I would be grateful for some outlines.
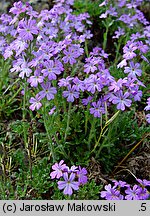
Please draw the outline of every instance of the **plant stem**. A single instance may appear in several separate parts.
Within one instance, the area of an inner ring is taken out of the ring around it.
[[[107,42],[108,32],[109,28],[110,27],[106,26],[106,32],[104,33],[103,40],[104,38],[103,45],[103,49],[105,52]]]
[[[29,164],[30,177],[32,180],[32,161],[31,150],[30,141],[28,141],[28,137],[27,136],[28,132],[26,126],[26,102],[27,96],[26,94],[27,90],[27,86],[25,82],[24,84],[24,89],[23,87],[24,91],[23,104],[22,120],[23,122],[23,127],[24,141],[25,147],[27,151]]]
[[[88,43],[86,39],[85,42],[85,52],[88,59],[89,56],[88,47]]]
[[[6,168],[7,154],[6,147],[4,143],[2,143],[3,153],[3,157],[1,159],[1,164],[3,172],[4,179],[4,183],[6,183],[7,176],[6,172]]]
[[[119,40],[116,51],[116,56],[114,61],[114,65],[116,65],[118,63],[119,59],[118,57],[120,53],[119,52],[122,41],[122,38],[119,38]]]
[[[31,150],[31,146],[29,144],[28,149],[28,155],[29,165],[30,175],[31,180],[32,178],[32,159]]]
[[[46,131],[49,142],[51,152],[52,158],[54,163],[55,161],[55,156],[53,144],[52,142],[52,138],[50,134],[49,127],[47,124],[46,108],[46,107],[45,103],[44,106],[44,113],[43,114],[44,124]]]
[[[6,102],[5,106],[10,104],[13,100],[18,94],[22,89],[22,87],[20,87],[17,91],[13,96],[14,97],[9,98],[11,99],[7,101],[9,102]]]
[[[106,128],[110,123],[114,121],[114,120],[118,115],[120,111],[119,109],[107,122],[106,120],[104,127],[101,128],[101,130],[98,140],[95,145],[92,151],[91,152],[91,153],[95,151],[96,147],[98,146],[101,139],[104,133],[103,133]],[[102,147],[102,145],[100,148],[101,151]],[[98,152],[100,152],[99,150]]]
[[[89,111],[88,111],[90,107],[90,104],[87,105],[87,110],[85,112],[85,136],[87,133],[87,127],[89,116]]]
[[[69,130],[70,118],[71,109],[72,103],[69,103],[68,113],[67,120],[67,125],[65,133],[64,141],[66,141],[67,135]]]
[[[22,119],[23,123],[23,127],[24,141],[25,147],[28,148],[27,136],[27,132],[25,124],[26,120],[26,85],[24,82],[24,91],[23,104]]]
[[[93,135],[93,130],[95,126],[96,121],[96,117],[95,119],[94,117],[91,125],[90,134],[89,132],[88,144],[90,150],[90,143],[92,139]]]
[[[108,126],[105,124],[103,128],[101,130],[98,140],[95,145],[93,150],[92,151],[92,152],[95,151],[96,147],[98,146],[101,139],[102,138],[104,129]]]

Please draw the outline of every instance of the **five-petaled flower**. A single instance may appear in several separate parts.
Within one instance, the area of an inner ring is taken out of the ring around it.
[[[40,101],[39,95],[36,95],[35,99],[34,97],[31,97],[29,101],[31,104],[29,107],[33,112],[36,108],[38,111],[38,108],[39,110],[42,105],[42,103]]]
[[[112,97],[112,102],[113,104],[117,104],[117,109],[120,110],[124,111],[125,110],[125,106],[130,107],[132,103],[133,102],[129,99],[128,98],[130,94],[127,92],[123,93],[122,91],[119,91],[115,93],[114,97]]]
[[[38,29],[36,25],[36,20],[29,19],[31,20],[21,19],[23,20],[19,21],[18,28],[17,30],[19,34],[20,38],[21,38],[26,41],[32,41],[33,39],[33,35],[37,35],[38,33]]]
[[[51,172],[50,175],[52,179],[57,178],[58,179],[63,176],[63,172],[66,168],[67,170],[67,167],[65,163],[64,165],[64,160],[62,160],[58,163],[55,163],[52,167],[53,170],[55,170]]]
[[[75,181],[75,173],[68,174],[66,171],[63,175],[64,181],[58,181],[58,187],[60,190],[64,189],[63,192],[65,195],[72,195],[73,191],[74,190],[78,190],[79,188],[79,182],[77,181]]]

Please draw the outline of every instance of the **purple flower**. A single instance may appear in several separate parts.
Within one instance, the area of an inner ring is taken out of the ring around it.
[[[52,23],[45,23],[45,27],[41,30],[46,34],[46,36],[47,34],[50,39],[55,38],[57,37],[58,29],[55,27],[54,27]]]
[[[144,110],[149,111],[150,109],[150,96],[147,100],[147,104],[148,104],[144,109]]]
[[[146,117],[147,122],[150,124],[150,114],[147,114]]]
[[[109,55],[108,54],[104,52],[105,51],[101,49],[101,51],[100,56],[107,59]]]
[[[143,55],[141,55],[141,58],[149,64],[150,64],[150,61]],[[149,42],[150,43],[150,39]],[[150,44],[149,44],[149,45],[150,45]]]
[[[139,32],[136,33],[131,35],[130,39],[134,41],[135,40],[136,40],[143,37],[142,36]]]
[[[112,181],[114,184],[115,189],[117,187],[121,188],[128,187],[129,187],[129,183],[128,185],[126,182],[119,180],[120,181],[114,180]]]
[[[120,78],[117,82],[115,81],[113,81],[109,87],[109,90],[112,91],[112,89],[115,93],[116,92],[122,89],[123,83],[124,85],[127,81],[127,80],[125,77],[124,79]]]
[[[69,77],[60,79],[58,83],[59,87],[66,87],[70,85],[72,80],[75,78],[68,76]]]
[[[145,179],[141,180],[142,179],[136,179],[137,182],[140,183],[141,186],[143,187],[150,186],[150,181],[149,181]]]
[[[138,190],[138,194],[139,200],[147,200],[150,196],[150,194],[146,188],[139,188]]]
[[[78,171],[78,167],[74,165],[73,166],[72,165],[70,169],[68,169],[68,173],[72,173],[70,172],[76,173]]]
[[[56,106],[55,106],[50,110],[49,115],[52,115],[56,109]]]
[[[125,46],[123,49],[124,54],[123,57],[127,60],[132,59],[137,56],[136,55],[134,52],[137,48],[137,47],[136,43],[132,42],[129,41]]]
[[[116,16],[118,15],[116,11],[115,12],[116,8],[112,7],[112,5],[108,8],[110,9],[105,12],[106,13],[101,14],[100,18],[105,18],[109,15],[117,17]],[[101,5],[103,5],[102,3]]]
[[[107,191],[101,191],[101,197],[106,199],[109,200],[123,200],[123,195],[121,195],[119,190],[116,190],[116,188],[111,186],[111,184],[109,184],[105,186],[105,190]]]
[[[55,75],[59,75],[61,73],[61,69],[60,71],[59,67],[55,66],[54,61],[52,60],[48,60],[50,61],[46,61],[44,64],[44,67],[45,65],[46,69],[44,69],[41,71],[45,77],[48,76],[48,79],[51,80],[56,80],[57,76]]]
[[[79,183],[83,185],[87,183],[87,170],[85,168],[81,168],[79,165],[79,171],[77,171],[78,181]]]
[[[145,25],[148,25],[149,23],[146,19],[143,13],[141,13],[143,12],[137,9],[136,10],[136,14],[137,18],[139,21],[140,22]]]
[[[106,12],[101,14],[99,17],[100,18],[106,18],[108,16],[108,12],[106,10]]]
[[[76,76],[73,80],[73,83],[76,84],[72,86],[75,86],[75,90],[78,91],[82,90],[81,91],[83,92],[85,88],[84,85],[84,81],[79,80],[78,76],[77,78]]]
[[[77,45],[73,45],[75,46],[71,46],[68,48],[68,52],[67,50],[65,50],[62,52],[66,55],[61,59],[65,62],[63,63],[70,63],[72,66],[75,62],[76,64],[76,58],[78,58],[83,52],[83,48],[81,48]]]
[[[103,86],[101,82],[101,79],[96,76],[98,75],[90,75],[90,77],[84,80],[86,90],[92,93],[93,95],[96,91],[97,90],[100,92]]]
[[[98,6],[101,7],[108,4],[107,0],[104,1]]]
[[[10,72],[19,72],[21,70],[21,66],[25,64],[25,60],[22,58],[16,58],[18,59],[13,61],[13,66],[10,70]]]
[[[43,56],[44,54],[42,50],[38,50],[40,51],[32,51],[32,54],[36,57],[34,58],[29,62],[29,66],[34,67],[38,66],[42,61],[43,60]]]
[[[125,34],[125,32],[123,28],[118,27],[118,29],[119,30],[115,31],[115,36],[111,37],[113,38],[117,38],[117,40],[120,36]]]
[[[105,109],[103,105],[102,106],[102,101],[100,100],[97,102],[92,102],[92,104],[93,108],[90,108],[90,113],[94,115],[94,117],[96,117],[100,118],[101,116],[101,115],[105,113]]]
[[[31,5],[27,2],[26,1],[26,6],[27,12],[26,12],[31,18],[33,17],[37,18],[35,17],[38,17],[38,12],[34,11]]]
[[[41,99],[45,97],[48,99],[46,100],[50,100],[54,99],[54,95],[58,92],[57,91],[55,87],[51,87],[51,83],[49,82],[45,83],[47,84],[43,83],[42,82],[41,86],[43,89],[43,90],[39,92],[39,95]]]
[[[126,59],[123,59],[117,66],[117,68],[121,68],[127,65],[127,63]]]
[[[89,101],[90,103],[93,98],[93,96],[89,96],[88,98],[84,99],[82,99],[82,103],[84,106],[88,105]]]
[[[38,95],[37,94],[35,98],[31,97],[29,101],[32,105],[29,106],[29,107],[33,112],[36,108],[38,111],[38,108],[39,110],[42,105],[40,101],[40,99]]]
[[[135,78],[128,77],[127,82],[125,85],[128,89],[128,90],[133,91],[137,90],[136,91],[138,90],[138,85],[136,84],[137,80],[137,78],[133,77]],[[137,88],[137,89],[136,90],[136,88]]]
[[[12,18],[10,15],[6,14],[2,14],[0,17],[0,19],[2,22],[2,23],[7,25],[8,24],[11,22]]]
[[[37,87],[38,85],[38,83],[42,83],[44,79],[44,77],[42,76],[40,76],[40,71],[38,68],[36,71],[35,69],[34,76],[30,76],[30,79],[29,77],[28,81],[32,87]]]
[[[135,63],[135,65],[133,61],[132,61],[129,63],[130,67],[125,67],[124,73],[129,73],[129,77],[133,77],[133,78],[137,76],[141,76],[142,72],[142,70],[140,68],[140,64],[139,63]]]
[[[37,35],[38,33],[38,29],[36,25],[36,20],[29,19],[31,20],[27,20],[29,21],[23,19],[19,22],[17,31],[18,31],[20,38],[23,38],[21,39],[29,41],[31,40],[32,42],[33,38],[33,34]]]
[[[102,50],[102,48],[98,47],[94,47],[92,51],[93,52],[90,52],[91,57],[92,55],[95,56],[99,56],[99,55]],[[87,57],[87,59],[88,59],[88,58]]]
[[[70,87],[72,86],[70,84],[67,88],[69,89],[67,91],[63,91],[63,97],[67,98],[68,103],[69,102],[72,102],[76,99],[74,98],[79,98],[79,93],[80,92],[76,91],[75,86]]]
[[[76,174],[72,173],[68,176],[68,173],[65,172],[63,175],[64,181],[58,181],[58,187],[60,190],[64,189],[63,192],[65,195],[72,195],[73,191],[74,190],[78,190],[79,188],[79,182],[74,181],[75,179],[75,175]]]
[[[7,46],[5,50],[4,49],[4,54],[3,55],[5,59],[5,60],[11,56],[13,55],[13,48],[11,46]]]
[[[120,92],[116,92],[115,96],[112,98],[112,102],[113,104],[117,104],[117,109],[120,110],[124,111],[125,110],[125,106],[130,107],[132,102],[130,99],[126,99],[129,97],[129,93],[127,92],[124,93],[124,95],[122,91],[118,91]]]
[[[133,15],[133,16],[130,14],[125,14],[121,15],[121,17],[117,20],[119,20],[123,21],[126,25],[127,24],[129,28],[131,28],[136,25],[137,25],[137,15]]]
[[[139,186],[138,185],[134,185],[132,190],[131,187],[127,187],[129,188],[125,190],[125,192],[127,195],[126,194],[125,199],[130,200],[139,200]]]
[[[97,70],[97,67],[94,65],[98,64],[98,59],[94,57],[90,57],[86,59],[86,64],[84,66],[85,69],[84,70],[85,73],[89,74],[91,71],[92,73]]]
[[[9,12],[14,13],[12,14],[19,15],[21,13],[25,12],[26,10],[26,8],[21,1],[17,2],[14,3],[12,8],[11,8]]]
[[[23,79],[25,77],[29,77],[32,72],[32,71],[29,67],[27,62],[24,61],[22,65],[21,65],[19,77],[21,77]]]
[[[5,49],[6,41],[6,39],[2,36],[0,36],[0,53],[4,54],[3,53]]]
[[[131,93],[133,95],[134,101],[141,101],[142,93],[142,91],[141,90],[137,90],[136,88],[132,90]]]
[[[138,5],[134,2],[132,2],[127,4],[126,3],[127,8],[131,9],[132,8],[136,8],[137,6]]]
[[[147,105],[144,109],[144,110],[149,111],[150,109],[150,96],[147,100]],[[147,114],[146,117],[147,122],[150,123],[150,114]]]
[[[42,21],[47,21],[51,18],[51,14],[49,10],[41,10],[39,17],[40,18],[42,18]]]
[[[24,50],[28,48],[28,45],[23,39],[19,38],[15,40],[12,45],[14,50],[16,51],[16,56],[20,55]]]
[[[58,163],[55,163],[52,167],[53,170],[55,170],[50,173],[51,179],[57,178],[58,179],[63,176],[63,171],[68,168],[66,165],[65,163],[64,165],[64,160],[62,160]]]
[[[90,30],[85,30],[85,32],[83,36],[85,37],[83,38],[90,39],[94,36],[93,35]],[[83,43],[85,41],[84,39]]]
[[[111,4],[108,11],[107,9],[107,13],[111,15],[112,16],[113,16],[117,17],[118,15],[119,14],[115,11],[116,9],[114,6],[113,8]]]

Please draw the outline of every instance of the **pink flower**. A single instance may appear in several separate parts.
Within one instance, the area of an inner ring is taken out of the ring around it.
[[[50,175],[52,179],[57,178],[58,180],[61,176],[62,178],[63,172],[64,170],[69,168],[65,165],[67,164],[63,164],[64,162],[64,160],[62,160],[58,163],[55,163],[52,167],[52,169],[55,171],[52,171]]]

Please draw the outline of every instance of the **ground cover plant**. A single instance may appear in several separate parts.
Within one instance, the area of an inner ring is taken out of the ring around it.
[[[8,12],[0,16],[0,114],[0,161],[1,165],[0,172],[0,199],[124,199],[129,200],[140,199],[150,199],[150,145],[149,141],[150,133],[150,90],[149,85],[150,77],[149,73],[150,65],[150,25],[145,9],[149,3],[141,0],[127,1],[110,1],[54,0],[49,9],[35,10],[31,3],[26,1],[15,2],[10,8]]]

